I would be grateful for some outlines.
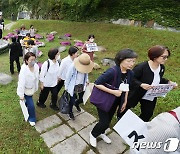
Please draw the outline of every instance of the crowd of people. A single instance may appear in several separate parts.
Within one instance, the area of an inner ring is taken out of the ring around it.
[[[89,35],[87,40],[82,48],[81,53],[76,46],[71,46],[68,51],[68,56],[61,60],[59,50],[56,48],[48,50],[48,59],[42,65],[41,70],[37,64],[37,54],[38,50],[34,43],[35,30],[32,24],[29,31],[26,31],[23,25],[18,33],[19,35],[17,40],[13,36],[12,42],[9,46],[10,50],[10,70],[11,74],[14,74],[14,69],[13,62],[16,61],[17,66],[17,70],[19,73],[19,77],[17,91],[19,97],[26,105],[28,110],[29,116],[28,120],[31,126],[35,126],[36,120],[36,115],[33,98],[33,94],[40,88],[40,93],[36,105],[41,108],[46,108],[46,102],[50,91],[51,93],[51,97],[50,108],[56,111],[60,110],[57,104],[58,98],[58,94],[62,87],[67,91],[70,97],[69,106],[69,114],[70,119],[75,120],[73,112],[73,106],[75,106],[78,112],[82,112],[79,104],[83,102],[83,96],[87,86],[89,83],[88,74],[92,71],[94,66],[93,51],[88,51],[86,45],[94,42],[95,35]],[[108,128],[115,113],[118,120],[125,114],[127,110],[136,106],[139,102],[140,104],[141,113],[139,117],[144,121],[147,122],[152,118],[158,97],[150,97],[146,95],[148,90],[159,84],[171,84],[174,88],[178,85],[163,77],[165,70],[164,64],[170,56],[170,50],[166,47],[161,45],[157,45],[150,48],[147,54],[150,60],[140,63],[134,67],[138,55],[133,49],[124,49],[117,52],[114,60],[116,65],[114,67],[107,69],[104,73],[100,75],[94,83],[94,86],[101,91],[114,96],[115,98],[112,105],[109,108],[108,112],[96,106],[99,118],[99,120],[90,133],[90,143],[93,147],[97,147],[97,138],[100,137],[108,144],[112,142],[105,134],[106,129]],[[23,53],[24,64],[20,67],[19,58],[19,54]],[[107,86],[113,84],[114,88]],[[22,52],[23,47],[25,47]]]

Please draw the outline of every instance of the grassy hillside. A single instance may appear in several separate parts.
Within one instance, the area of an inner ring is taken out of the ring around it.
[[[42,62],[47,59],[47,51],[51,48],[60,46],[60,41],[57,37],[66,33],[72,33],[72,44],[74,39],[77,39],[85,41],[89,34],[94,34],[96,43],[107,48],[107,51],[103,53],[99,52],[96,53],[97,57],[95,60],[99,65],[101,59],[105,57],[114,57],[117,51],[124,48],[130,48],[136,51],[139,56],[137,60],[137,63],[147,60],[147,49],[156,44],[160,44],[170,47],[172,55],[168,60],[166,64],[166,68],[165,77],[180,84],[179,74],[180,76],[180,52],[180,34],[178,33],[163,31],[158,31],[149,29],[126,26],[122,26],[109,24],[91,23],[72,22],[54,21],[43,21],[29,20],[31,21],[22,20],[17,22],[11,30],[12,31],[17,28],[19,28],[21,24],[25,24],[26,28],[33,24],[40,34],[44,35],[52,31],[57,31],[58,33],[54,41],[52,42],[46,42],[46,40],[41,40],[46,43],[46,47],[38,48],[45,54],[38,60]],[[29,124],[24,122],[22,114],[20,109],[18,97],[16,94],[17,80],[18,74],[16,73],[13,77],[13,81],[11,84],[4,86],[0,85],[0,115],[1,119],[0,128],[0,153],[49,153],[48,149],[34,128],[32,128]],[[179,106],[180,94],[179,88],[169,93],[167,97],[158,99],[158,102],[156,107],[154,116],[162,112],[170,110]],[[4,72],[10,75],[9,68],[9,60],[8,53],[0,55],[0,72]],[[46,117],[56,113],[48,107],[45,109],[36,108],[37,116],[38,121]],[[97,71],[95,70],[89,75],[90,81],[93,82],[102,72],[109,67],[102,66],[102,69]],[[85,106],[81,105],[85,110],[96,116],[96,108],[88,102]],[[67,57],[67,52],[61,53],[61,58]],[[139,107],[135,107],[134,111],[139,114]],[[34,97],[35,103],[37,100],[39,92]],[[49,106],[49,101],[45,103]],[[112,123],[115,123],[115,118]],[[60,96],[63,91],[58,95]],[[4,32],[8,34],[8,31]]]

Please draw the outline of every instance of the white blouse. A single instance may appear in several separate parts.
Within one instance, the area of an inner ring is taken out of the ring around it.
[[[48,71],[47,72],[48,62],[46,61],[44,62],[41,68],[40,76],[40,80],[44,85],[44,87],[55,87],[57,85],[58,81],[58,80],[60,77],[60,67],[58,61],[57,63],[57,60],[55,64],[52,60],[48,59],[50,63]]]
[[[34,68],[34,72],[31,72],[28,66],[29,65],[23,64],[21,67],[21,71],[20,69],[18,84],[17,91],[17,95],[20,97],[24,97],[24,94],[25,88],[32,89],[30,88],[35,88],[35,93],[38,89],[39,75],[39,67],[35,62]]]

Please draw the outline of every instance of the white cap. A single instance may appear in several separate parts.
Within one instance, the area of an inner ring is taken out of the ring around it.
[[[2,15],[2,12],[0,10],[0,15]]]

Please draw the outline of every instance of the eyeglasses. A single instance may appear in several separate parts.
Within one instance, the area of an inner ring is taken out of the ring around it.
[[[169,56],[159,56],[161,57],[165,60],[168,59]]]

